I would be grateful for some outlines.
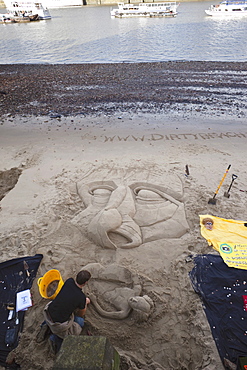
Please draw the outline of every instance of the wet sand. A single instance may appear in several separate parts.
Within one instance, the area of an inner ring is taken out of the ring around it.
[[[65,279],[73,275],[88,263],[96,262],[106,266],[118,264],[139,274],[144,282],[143,293],[149,295],[155,304],[148,321],[138,322],[133,312],[121,321],[102,317],[91,304],[87,310],[86,322],[92,334],[106,336],[121,354],[121,369],[164,370],[198,369],[219,370],[223,368],[200,301],[193,290],[188,275],[194,264],[186,258],[192,254],[215,253],[200,234],[199,214],[211,214],[222,218],[247,219],[246,201],[247,187],[246,158],[247,154],[246,81],[247,63],[168,62],[155,64],[85,65],[0,65],[1,82],[0,101],[1,106],[0,131],[0,212],[1,262],[12,258],[40,253],[44,255],[37,277],[41,277],[48,269],[57,268]],[[182,237],[166,238],[163,234],[134,248],[108,249],[94,243],[86,230],[75,223],[76,217],[86,207],[78,192],[78,185],[110,181],[122,188],[129,188],[135,183],[147,183],[180,191],[189,229]],[[41,297],[35,280],[32,290],[34,305],[27,311],[23,334],[16,352],[16,360],[23,370],[38,369],[51,370],[55,360],[47,343],[36,343],[36,334],[43,319],[42,310],[47,300]],[[229,164],[231,169],[217,196],[217,204],[213,206],[208,204]],[[232,173],[238,175],[228,200],[223,193],[228,189]],[[184,171],[188,165],[189,175]]]

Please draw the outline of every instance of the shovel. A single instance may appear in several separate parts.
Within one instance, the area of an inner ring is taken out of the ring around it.
[[[230,194],[229,193],[235,179],[237,179],[238,176],[233,174],[232,176],[232,180],[230,185],[227,191],[227,192],[224,193],[224,196],[228,198],[230,197]]]
[[[223,183],[226,176],[229,171],[229,170],[231,166],[232,165],[229,165],[224,174],[221,180],[215,193],[212,199],[211,197],[208,202],[208,204],[212,204],[215,205],[216,203],[216,196],[222,184]]]

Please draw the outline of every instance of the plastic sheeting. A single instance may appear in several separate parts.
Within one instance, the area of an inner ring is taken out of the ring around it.
[[[21,258],[14,259],[0,263],[0,366],[6,366],[6,359],[10,351],[17,347],[19,338],[19,333],[22,331],[23,327],[25,311],[20,311],[17,313],[15,309],[16,303],[16,294],[21,291],[31,288],[41,261],[44,256],[40,254],[37,254],[31,258],[30,256]],[[13,365],[8,368],[16,368],[17,366]]]
[[[208,244],[213,246],[214,249],[218,251],[226,264],[230,267],[235,267],[239,269],[247,269],[247,221],[242,221],[229,219],[225,219],[209,215],[200,215],[201,235],[207,240]],[[204,222],[206,220],[211,220],[213,225],[211,229],[208,229]]]
[[[228,267],[223,261],[221,257],[217,255],[207,254],[209,255],[199,255],[193,258],[195,266],[189,274],[195,292],[199,294],[200,298],[202,299],[203,307],[210,325],[212,334],[222,361],[224,364],[224,358],[236,364],[239,356],[247,356],[247,311],[245,310],[244,297],[247,293],[247,275],[245,270]]]

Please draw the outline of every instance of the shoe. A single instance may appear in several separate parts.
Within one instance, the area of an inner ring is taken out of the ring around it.
[[[55,342],[55,341],[50,338],[49,339],[49,345],[51,350],[54,355],[56,355],[58,351],[57,346]]]
[[[45,323],[46,324],[42,324],[40,330],[37,335],[36,338],[36,342],[39,343],[43,342],[46,338],[50,332],[50,330],[47,324]]]
[[[52,353],[56,355],[59,351],[61,347],[63,340],[64,339],[59,338],[57,335],[51,334],[49,338],[49,345],[52,352]]]

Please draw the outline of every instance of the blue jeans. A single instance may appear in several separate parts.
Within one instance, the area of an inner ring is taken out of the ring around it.
[[[49,338],[54,344],[55,352],[56,353],[60,350],[63,340],[63,339],[54,334],[51,334]]]
[[[74,321],[80,325],[81,327],[82,329],[84,325],[84,319],[83,318],[78,316],[74,316]]]

